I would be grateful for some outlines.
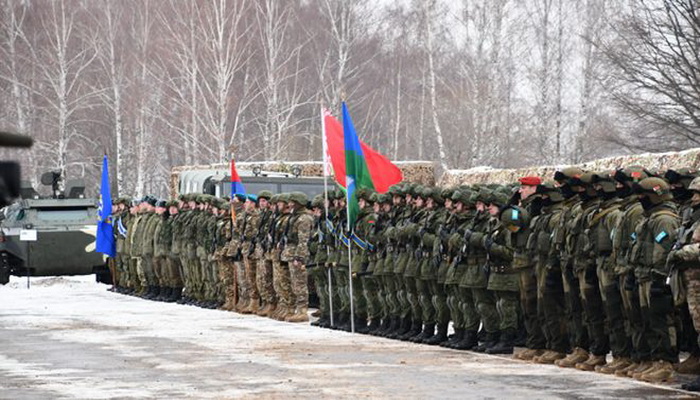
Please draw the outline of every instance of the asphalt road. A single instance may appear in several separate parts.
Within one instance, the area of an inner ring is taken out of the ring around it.
[[[626,379],[549,366],[534,365],[502,357],[477,354],[315,328],[304,324],[290,324],[257,317],[177,305],[152,302],[108,292],[105,286],[92,283],[88,278],[54,278],[37,280],[29,291],[17,281],[0,289],[0,399],[162,399],[295,398],[508,399],[674,399],[693,398],[692,394],[675,389],[679,385],[657,386]]]

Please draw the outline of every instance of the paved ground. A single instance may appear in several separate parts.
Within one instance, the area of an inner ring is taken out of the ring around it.
[[[0,289],[0,399],[69,399],[146,398],[161,399],[184,398],[209,399],[244,398],[313,398],[490,399],[518,398],[541,399],[674,399],[693,398],[692,394],[669,387],[648,385],[633,380],[519,362],[503,357],[488,356],[315,328],[302,324],[287,324],[257,317],[148,301],[112,293],[86,278],[36,279],[30,291],[18,280]]]

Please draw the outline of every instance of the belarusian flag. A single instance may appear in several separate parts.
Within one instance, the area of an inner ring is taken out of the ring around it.
[[[344,139],[345,158],[346,188],[348,211],[348,225],[351,230],[354,225],[355,221],[359,212],[359,206],[356,194],[357,190],[363,188],[375,189],[365,158],[360,142],[352,122],[346,103],[342,102],[342,116]]]
[[[343,134],[344,128],[338,120],[332,116],[330,112],[324,109],[322,122],[325,139],[324,142],[324,164],[328,164],[326,158],[330,158],[330,162],[336,182],[342,187],[346,187],[345,153],[344,136]],[[390,187],[402,181],[403,177],[401,170],[387,158],[360,140],[358,140],[367,165],[375,190],[379,193],[386,193]]]

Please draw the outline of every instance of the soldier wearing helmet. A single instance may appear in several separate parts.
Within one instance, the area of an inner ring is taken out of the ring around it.
[[[680,218],[672,201],[671,186],[659,177],[649,177],[634,185],[634,189],[644,210],[644,217],[635,230],[635,241],[630,259],[638,285],[641,311],[647,318],[643,333],[649,346],[644,353],[639,356],[643,365],[633,374],[634,378],[651,382],[662,382],[672,377],[674,373],[673,366],[678,360],[678,350],[675,346],[675,327],[673,321],[674,307],[671,289],[667,283],[668,271],[667,257],[676,241],[677,230],[680,225]]]

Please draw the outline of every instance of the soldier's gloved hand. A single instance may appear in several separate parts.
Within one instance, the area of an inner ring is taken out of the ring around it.
[[[483,239],[483,247],[488,251],[490,251],[491,248],[494,243],[493,238],[490,236],[485,236]]]

